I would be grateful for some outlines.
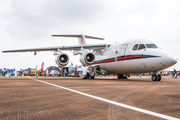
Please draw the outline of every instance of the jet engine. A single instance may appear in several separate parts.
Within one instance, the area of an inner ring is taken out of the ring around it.
[[[80,62],[84,65],[90,65],[94,63],[95,57],[94,53],[90,52],[87,52],[83,53],[80,57]]]
[[[67,54],[63,53],[59,53],[56,57],[55,60],[56,64],[60,67],[66,66],[68,64],[69,60],[69,56]]]

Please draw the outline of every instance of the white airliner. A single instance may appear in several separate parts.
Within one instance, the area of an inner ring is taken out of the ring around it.
[[[169,67],[177,63],[177,59],[170,54],[169,54],[161,49],[151,41],[149,40],[139,39],[133,40],[129,40],[125,42],[112,44],[103,44],[87,45],[85,41],[85,38],[87,38],[103,40],[103,38],[89,36],[81,34],[82,35],[51,35],[54,37],[78,37],[79,39],[79,45],[69,46],[60,46],[56,47],[40,48],[25,49],[15,50],[10,50],[2,51],[3,53],[14,52],[34,52],[35,56],[37,51],[54,51],[54,55],[58,55],[56,57],[55,63],[56,62],[58,66],[62,67],[67,65],[69,61],[69,58],[67,54],[62,51],[71,50],[73,50],[73,54],[76,55],[80,54],[80,62],[85,66],[89,66],[88,69],[90,71],[90,75],[91,79],[94,79],[95,73],[100,74],[109,74],[116,73],[118,78],[118,79],[122,79],[127,78],[130,74],[145,73],[152,73],[152,77],[151,77],[153,81],[159,81],[161,80],[161,76],[159,75],[159,71]]]

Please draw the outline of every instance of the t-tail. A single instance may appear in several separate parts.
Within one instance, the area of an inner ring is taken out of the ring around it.
[[[82,34],[80,35],[52,35],[52,37],[78,37],[78,41],[79,45],[86,45],[85,37],[86,38],[93,39],[104,40],[104,38],[95,37]]]
[[[86,45],[85,38],[84,34],[82,34],[81,37],[78,38],[78,41],[79,45]]]

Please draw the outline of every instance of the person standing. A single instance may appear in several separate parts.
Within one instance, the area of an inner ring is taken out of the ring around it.
[[[174,69],[173,74],[172,78],[178,77],[177,76],[175,68]]]

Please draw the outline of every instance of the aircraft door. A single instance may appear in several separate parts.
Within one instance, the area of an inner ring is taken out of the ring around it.
[[[120,52],[120,56],[125,56],[126,55],[126,51],[128,44],[125,44],[121,46]]]

